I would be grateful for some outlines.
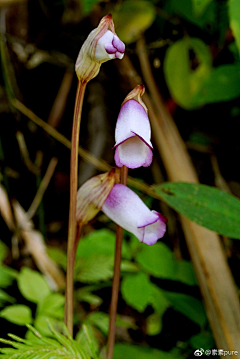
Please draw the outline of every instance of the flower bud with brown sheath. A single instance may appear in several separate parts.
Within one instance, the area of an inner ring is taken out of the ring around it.
[[[115,183],[117,174],[116,175],[115,169],[110,170],[112,171],[102,174],[98,175],[90,179],[82,185],[78,191],[77,196],[77,201],[76,218],[79,225],[82,226],[88,223],[92,219],[96,216],[96,214],[100,211],[102,207],[113,187]]]

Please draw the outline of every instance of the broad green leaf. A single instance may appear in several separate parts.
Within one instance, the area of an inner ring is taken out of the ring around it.
[[[213,0],[192,0],[193,8],[194,13],[197,17],[203,14],[207,7]]]
[[[115,249],[115,242],[116,236],[114,232],[107,229],[97,230],[93,231],[80,240],[77,251],[76,257],[82,257],[89,258],[94,255],[99,255],[110,256],[114,257]],[[123,258],[129,259],[130,257],[126,243],[123,243],[122,254]]]
[[[191,286],[197,285],[197,284],[193,268],[191,262],[184,260],[179,260],[181,261],[177,261],[176,280]]]
[[[32,322],[32,314],[30,308],[24,305],[20,305],[16,304],[16,305],[9,306],[3,309],[0,313],[0,317],[2,317],[15,324],[20,325],[24,325],[28,324]]]
[[[18,272],[15,270],[9,267],[5,266],[2,266],[0,263],[0,286],[1,288],[5,288],[11,285],[13,281],[13,280],[17,278]]]
[[[231,28],[237,44],[239,52],[240,54],[240,1],[238,0],[229,0],[229,10],[230,26]]]
[[[156,277],[161,278],[165,278],[174,280],[176,277],[176,261],[174,260],[172,251],[163,243],[159,242],[153,246],[144,246],[141,252],[139,252],[136,258],[137,262],[150,274]]]
[[[44,298],[40,303],[38,306],[37,311],[38,314],[49,316],[58,319],[63,319],[64,309],[65,297],[62,295],[58,293],[52,293]]]
[[[206,322],[206,314],[203,306],[201,302],[197,299],[191,296],[185,294],[166,291],[164,291],[165,294],[168,299],[171,303],[174,309],[185,315],[187,317],[200,326],[204,326]]]
[[[216,188],[205,185],[190,183],[176,182],[174,183],[167,183],[155,187],[157,193],[172,207],[178,212],[186,216],[191,220],[220,234],[228,236],[232,238],[240,239],[240,201],[235,197]]]
[[[170,92],[174,100],[182,107],[186,109],[193,109],[199,106],[195,99],[196,95],[202,87],[208,77],[211,70],[211,54],[209,49],[203,41],[197,38],[184,38],[177,41],[168,48],[164,61],[164,74]],[[196,59],[197,64],[197,68],[192,68],[190,57],[190,51],[192,51]]]
[[[179,356],[175,356],[169,353],[160,350],[145,346],[136,346],[134,345],[117,343],[114,348],[114,354],[113,358],[116,359],[169,359],[180,359]]]
[[[101,281],[106,280],[112,278],[113,274],[113,262],[114,260],[112,256],[96,255],[87,258],[77,258],[76,262],[75,273],[75,280],[85,283],[89,283]]]
[[[112,14],[117,33],[119,37],[124,43],[128,44],[136,41],[141,35],[141,34],[151,26],[155,18],[156,13],[152,2],[139,0],[137,1],[132,0],[128,0],[116,5],[116,6]]]
[[[152,292],[152,284],[146,274],[140,272],[137,274],[124,276],[121,287],[121,292],[124,299],[127,303],[140,312],[143,312],[151,301],[152,297],[151,298]]]
[[[195,96],[194,101],[200,105],[204,105],[204,104],[217,102],[228,101],[240,96],[240,85],[239,87],[240,79],[240,63],[235,63],[237,64],[223,65],[213,69],[199,91]]]
[[[0,240],[0,263],[4,260],[7,255],[7,254],[9,250],[5,243]]]
[[[50,289],[48,284],[44,278],[41,274],[28,268],[24,267],[25,268],[22,268],[17,279],[18,283],[18,286],[21,293],[26,299],[35,303],[39,303],[47,296],[51,293]]]

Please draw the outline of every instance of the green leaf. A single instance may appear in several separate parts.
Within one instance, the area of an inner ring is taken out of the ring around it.
[[[84,258],[89,258],[94,255],[99,255],[110,256],[114,257],[115,249],[115,242],[116,236],[114,232],[107,229],[102,229],[100,230],[96,230],[83,237],[79,243],[76,255],[76,257]],[[130,259],[129,251],[127,246],[125,242],[123,243],[122,254],[123,258]]]
[[[169,0],[165,2],[164,10],[168,13],[179,16],[185,19],[189,22],[194,24],[208,32],[213,32],[216,27],[216,20],[217,14],[215,1],[209,1],[208,7],[207,5],[203,11],[203,2],[208,0],[199,0],[202,4],[197,8],[193,2],[199,1],[197,0]],[[200,12],[201,9],[201,14]]]
[[[62,295],[58,293],[52,293],[43,299],[38,306],[37,311],[38,314],[40,314],[52,317],[58,319],[63,319],[64,309],[65,297]]]
[[[82,3],[83,7],[83,11],[86,16],[89,12],[90,13],[94,6],[95,5],[99,2],[101,1],[99,0],[83,0]]]
[[[28,324],[32,322],[32,314],[30,308],[24,305],[20,305],[16,304],[16,305],[9,306],[5,308],[0,312],[0,316],[15,324],[20,325],[24,325]]]
[[[4,260],[7,255],[9,250],[5,243],[0,240],[0,262],[2,262]]]
[[[233,238],[240,239],[240,201],[235,197],[216,188],[205,185],[190,183],[176,182],[174,183],[167,183],[155,187],[157,193],[172,207],[178,212],[186,216],[191,220],[220,234],[228,236]]]
[[[84,324],[81,329],[76,335],[76,340],[81,346],[91,357],[95,359],[96,357],[96,353],[97,353],[99,349],[99,345],[97,340],[94,334],[94,329],[91,325],[87,324]]]
[[[143,312],[151,301],[152,289],[152,284],[145,273],[139,272],[138,274],[132,275],[126,275],[123,279],[121,288],[121,292],[124,299],[127,303],[140,312]]]
[[[11,285],[13,281],[17,278],[18,272],[11,268],[6,266],[2,266],[0,263],[0,286],[1,288],[5,288]]]
[[[67,264],[67,257],[66,253],[62,252],[64,251],[60,249],[55,247],[48,247],[47,250],[48,255],[60,266],[64,269],[66,270]]]
[[[167,299],[164,291],[162,290],[157,286],[152,283],[151,282],[151,287],[152,287],[151,291],[151,296],[149,301],[152,306],[158,314],[163,315],[163,314],[170,305],[170,303],[168,299]]]
[[[102,312],[92,312],[87,316],[86,323],[96,326],[98,328],[106,335],[108,334],[109,322],[109,317],[106,313]]]
[[[190,345],[195,349],[202,348],[205,350],[213,348],[215,343],[212,334],[209,332],[204,332],[200,333],[191,337],[190,340]]]
[[[0,290],[0,307],[3,306],[4,303],[7,302],[13,303],[16,300],[13,297],[9,296],[6,292],[1,289]]]
[[[85,283],[89,283],[106,280],[112,278],[113,274],[113,257],[106,256],[102,255],[97,256],[97,255],[93,256],[89,257],[91,258],[79,258],[76,260],[75,275],[75,279],[81,282]]]
[[[91,293],[91,287],[83,287],[76,292],[77,300],[81,302],[86,302],[90,304],[91,305],[96,307],[101,305],[103,300],[98,296],[94,294]]]
[[[218,67],[212,70],[205,82],[199,91],[195,96],[194,101],[200,105],[203,105],[209,103],[219,102],[232,100],[240,95],[240,88],[239,84],[240,80],[240,63],[235,63],[237,64],[223,65]]]
[[[144,346],[138,346],[127,344],[123,344],[117,343],[114,348],[114,359],[136,359],[134,358],[141,359],[179,359],[179,356],[175,356],[169,353],[148,347]]]
[[[24,267],[25,268],[22,268],[20,272],[17,280],[18,282],[18,286],[21,293],[26,299],[35,303],[39,303],[47,296],[51,293],[50,289],[48,284],[44,278],[41,274],[28,268]]]
[[[193,10],[195,15],[197,16],[201,16],[204,12],[209,4],[210,3],[214,0],[192,0],[193,6]]]
[[[46,336],[51,337],[53,336],[52,331],[49,325],[49,322],[51,326],[55,328],[60,327],[60,321],[48,315],[42,314],[38,314],[34,322],[34,325],[35,327],[41,334],[42,335]]]
[[[147,317],[146,324],[146,333],[151,336],[156,335],[160,333],[162,329],[162,316],[158,313],[154,313]]]
[[[191,296],[185,294],[166,291],[164,291],[165,294],[168,299],[171,303],[174,309],[185,315],[187,317],[200,326],[204,326],[206,324],[206,320],[207,320],[205,311],[203,306],[201,302],[197,299]]]
[[[139,0],[137,1],[132,0],[128,0],[117,4],[112,14],[117,33],[119,37],[124,43],[128,44],[136,41],[144,31],[146,31],[152,24],[154,20],[156,15],[155,8],[151,2]]]
[[[0,351],[2,353],[1,359],[19,358],[24,359],[59,359],[57,358],[66,359],[91,359],[89,355],[85,351],[77,342],[70,337],[69,333],[65,329],[65,336],[59,333],[51,327],[51,334],[54,339],[47,338],[43,336],[35,329],[29,325],[27,325],[28,327],[38,339],[37,341],[32,339],[26,340],[20,338],[14,335],[8,334],[15,341],[0,339],[0,343],[1,342],[14,348],[1,348]]]
[[[229,10],[230,26],[231,28],[237,44],[239,52],[240,54],[240,1],[238,0],[229,0]]]
[[[193,268],[191,262],[184,260],[180,260],[182,261],[177,261],[176,280],[191,286],[197,285],[197,284]]]
[[[170,92],[174,100],[182,107],[186,109],[193,109],[199,106],[199,103],[195,100],[196,96],[208,77],[211,70],[211,54],[209,49],[203,41],[197,38],[184,38],[177,41],[169,47],[166,53],[164,61],[164,74]],[[190,50],[194,53],[198,66],[193,70],[190,59]]]
[[[172,251],[163,243],[159,242],[153,246],[144,246],[141,252],[137,255],[136,259],[139,264],[150,274],[156,277],[170,279],[174,280],[176,277],[176,263],[174,259]]]

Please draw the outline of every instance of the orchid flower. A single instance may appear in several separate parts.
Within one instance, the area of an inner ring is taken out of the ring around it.
[[[156,243],[158,239],[162,238],[166,231],[166,224],[167,220],[165,216],[155,211],[151,211],[134,192],[124,185],[120,184],[115,184],[104,203],[101,210],[111,219],[120,226],[132,233],[140,240],[138,241],[151,245]]]
[[[152,159],[152,145],[150,140],[151,132],[150,124],[147,113],[147,109],[140,96],[142,96],[145,90],[143,84],[135,88],[126,98],[123,103],[117,120],[115,134],[115,138],[116,142],[114,148],[116,148],[115,155],[115,162],[118,167],[122,167],[124,165],[129,168],[137,168],[142,166],[145,167],[150,166]],[[137,101],[133,98],[137,96]]]
[[[77,59],[75,68],[79,80],[83,82],[88,81],[95,77],[99,72],[101,63],[105,62],[111,59],[117,58],[122,59],[124,55],[125,47],[124,43],[120,40],[116,34],[112,17],[110,14],[102,18],[97,28],[92,31],[87,38],[82,46]]]

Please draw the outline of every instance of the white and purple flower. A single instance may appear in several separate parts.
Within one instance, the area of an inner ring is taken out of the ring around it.
[[[81,82],[88,82],[98,74],[102,63],[115,58],[122,59],[124,55],[125,47],[124,43],[119,39],[115,32],[113,20],[110,14],[103,17],[98,26],[98,27],[91,31],[81,48],[76,62],[75,69],[78,77]]]
[[[138,241],[151,245],[156,243],[158,239],[162,238],[166,231],[166,224],[167,220],[165,216],[155,211],[151,211],[134,192],[127,187],[121,184],[115,184],[104,203],[101,210],[111,219],[120,226],[132,233],[140,240]]]
[[[125,101],[121,108],[117,121],[115,133],[115,137],[116,143],[114,147],[116,148],[115,155],[116,166],[121,167],[124,165],[129,168],[148,167],[152,162],[152,145],[150,140],[151,132],[150,124],[146,110],[139,102],[133,99]]]
[[[117,35],[115,35],[112,31],[108,30],[107,30],[105,34],[98,40],[95,52],[95,59],[98,61],[103,62],[116,58],[122,59],[124,55],[125,47],[124,43],[119,39]]]

